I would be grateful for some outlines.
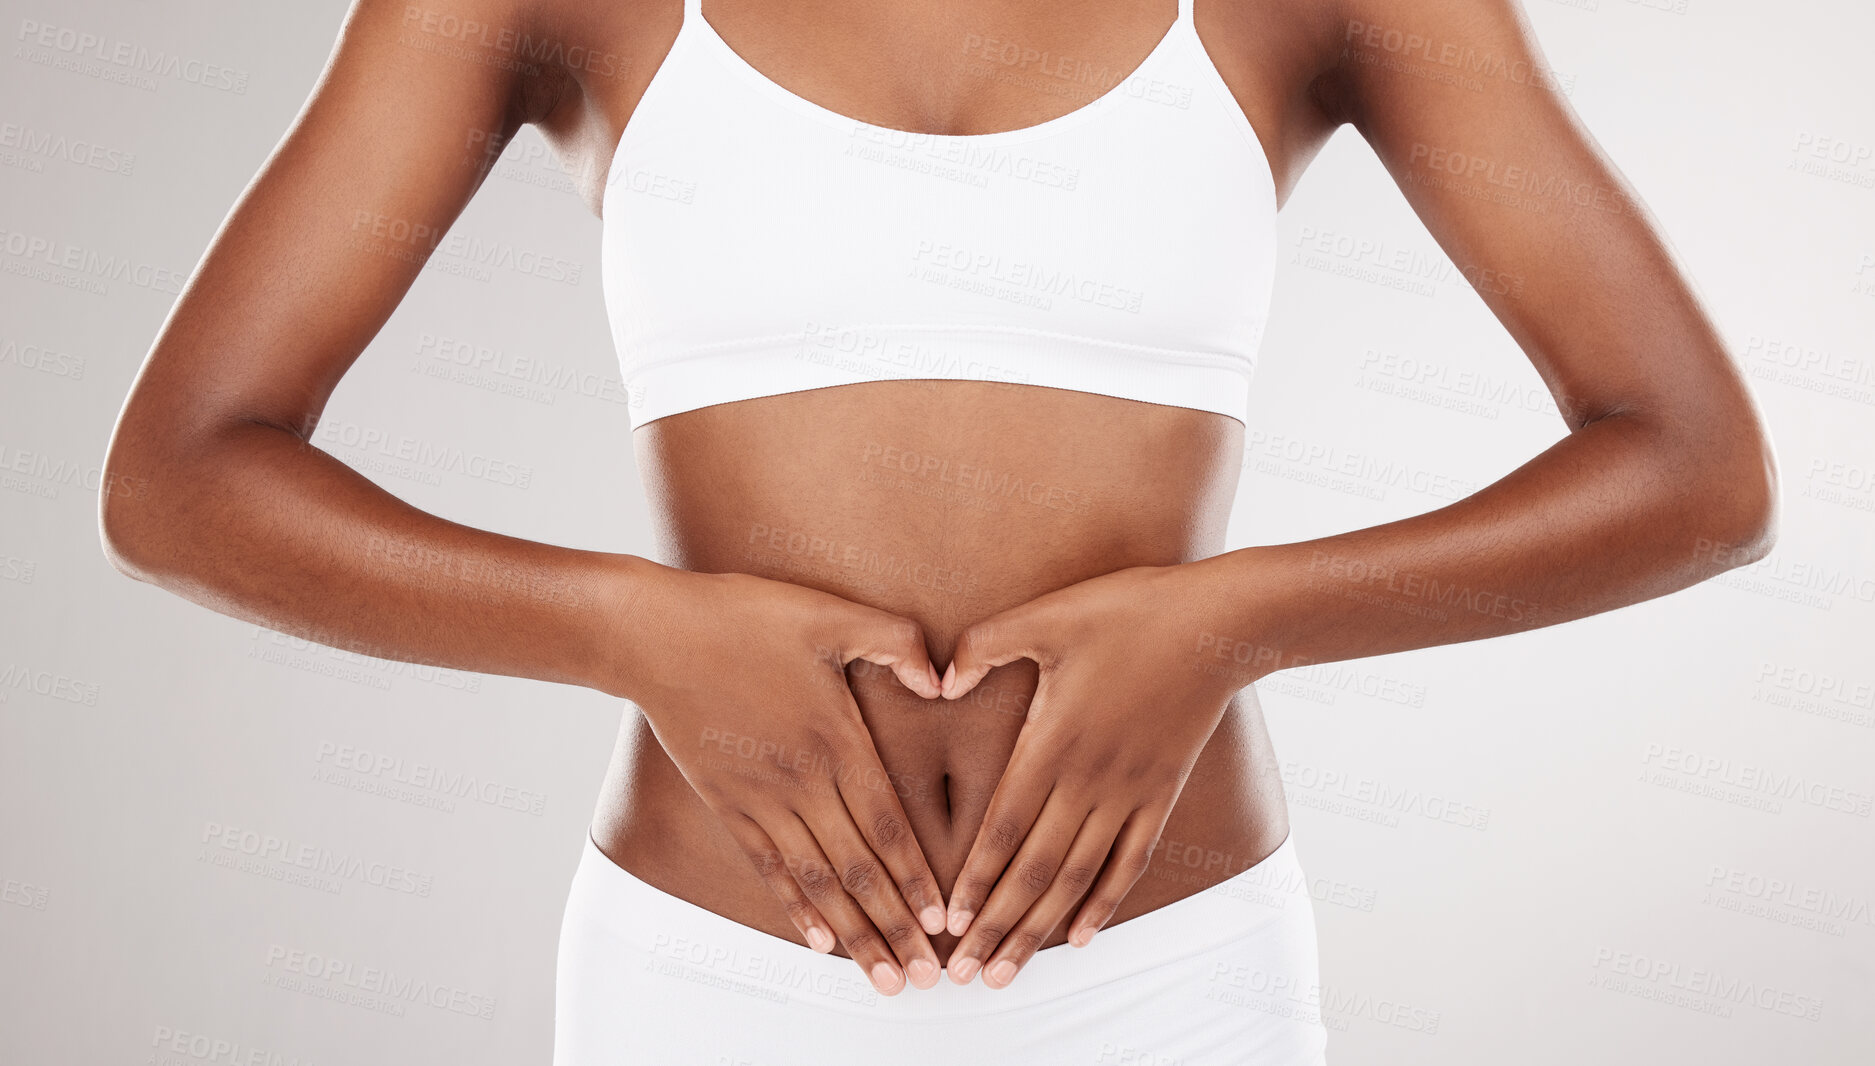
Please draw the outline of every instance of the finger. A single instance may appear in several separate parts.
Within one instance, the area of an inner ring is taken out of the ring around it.
[[[889,945],[905,975],[920,987],[927,988],[935,984],[939,973],[936,953],[890,877],[887,868],[868,846],[843,803],[835,798],[819,809],[799,811],[818,840],[824,854],[831,860],[846,894],[862,908],[876,932]]]
[[[946,931],[946,916],[943,899],[934,876],[912,830],[892,776],[885,771],[869,738],[862,735],[841,765],[845,767],[864,767],[866,771],[841,774],[838,789],[867,846],[885,865],[904,904],[912,910],[925,933],[935,935]]]
[[[956,699],[968,693],[992,669],[1025,657],[1041,661],[1041,651],[1032,645],[1030,629],[1016,609],[1012,609],[967,627],[958,637],[951,661],[941,682],[941,692],[945,699]]]
[[[1024,736],[1019,736],[1016,748],[993,795],[965,863],[952,888],[948,905],[947,929],[952,935],[963,936],[1010,861],[1026,839],[1054,786],[1054,777],[1045,764],[1032,768]]]
[[[823,953],[830,952],[837,942],[832,927],[803,893],[782,853],[767,833],[747,815],[735,815],[725,819],[725,824],[764,881],[781,901],[790,919],[815,951]]]
[[[1144,873],[1170,812],[1170,806],[1142,807],[1133,812],[1121,830],[1111,852],[1107,866],[1095,884],[1070,927],[1069,943],[1083,948],[1111,918],[1121,902]]]
[[[903,975],[887,943],[843,886],[837,868],[822,849],[812,829],[797,815],[792,813],[769,828],[769,835],[778,845],[793,876],[807,900],[826,918],[839,941],[881,994],[894,995],[903,988]]]
[[[941,691],[939,675],[931,663],[922,628],[915,622],[881,611],[855,605],[858,621],[841,651],[841,667],[857,658],[889,667],[907,688],[926,699],[938,699]]]
[[[1021,845],[951,955],[948,970],[954,983],[966,984],[1055,880],[1056,874],[1089,813],[1089,805],[1070,801],[1063,790],[1054,790]],[[1028,948],[1040,947],[1038,940]]]
[[[1068,915],[1094,883],[1112,848],[1123,822],[1122,818],[1097,810],[1083,823],[1047,890],[1029,909],[993,953],[983,970],[985,984],[993,988],[1008,987],[1019,971]],[[985,913],[986,918],[996,905],[993,899]],[[1024,859],[1017,857],[1018,868]]]

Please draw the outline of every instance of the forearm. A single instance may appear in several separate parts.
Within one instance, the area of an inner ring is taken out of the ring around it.
[[[1665,595],[1762,556],[1772,535],[1774,475],[1758,437],[1742,433],[1715,456],[1711,439],[1692,444],[1653,419],[1616,414],[1591,422],[1497,482],[1447,507],[1396,522],[1305,542],[1241,549],[1204,562],[1217,569],[1222,627],[1197,639],[1202,655],[1230,659],[1253,680],[1274,670],[1467,641],[1551,625]]]
[[[631,556],[564,548],[467,527],[412,507],[292,432],[245,421],[214,432],[212,443],[112,456],[107,466],[117,490],[103,500],[107,552],[120,570],[226,614],[311,640],[383,658],[615,690],[609,668],[619,620],[643,581],[665,568]]]

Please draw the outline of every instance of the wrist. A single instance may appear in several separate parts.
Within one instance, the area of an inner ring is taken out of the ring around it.
[[[1308,660],[1294,653],[1294,635],[1289,628],[1288,596],[1278,553],[1269,547],[1248,547],[1189,563],[1200,590],[1189,628],[1195,630],[1189,646],[1206,673],[1229,678],[1236,688],[1242,688],[1278,670],[1306,664]]]
[[[591,669],[590,687],[618,698],[638,702],[636,696],[649,681],[649,667],[657,661],[659,653],[650,645],[653,634],[663,627],[655,624],[670,602],[669,589],[689,572],[631,554],[610,555],[603,570],[594,646],[586,657]]]

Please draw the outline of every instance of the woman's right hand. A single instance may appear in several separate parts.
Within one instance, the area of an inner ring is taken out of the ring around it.
[[[837,939],[884,995],[900,992],[904,975],[920,989],[935,986],[940,969],[927,936],[944,930],[944,901],[900,802],[897,781],[884,770],[846,678],[844,666],[857,658],[888,667],[908,689],[928,699],[937,699],[941,689],[918,623],[814,589],[744,574],[705,574],[652,564],[624,610],[613,691],[640,707],[663,748],[708,807],[720,817],[814,950],[830,952]]]

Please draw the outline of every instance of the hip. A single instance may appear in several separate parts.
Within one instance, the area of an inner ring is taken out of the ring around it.
[[[630,1062],[839,1066],[884,1061],[910,1064],[991,1061],[1036,1064],[1151,1062],[1305,1066],[1323,1061],[1325,1034],[1318,1008],[1319,966],[1312,904],[1292,837],[1249,868],[1164,907],[1111,925],[1086,947],[1054,946],[1039,951],[1013,985],[997,991],[979,982],[880,996],[853,964],[749,927],[648,885],[607,857],[589,835],[567,900],[557,959],[554,1066]]]

